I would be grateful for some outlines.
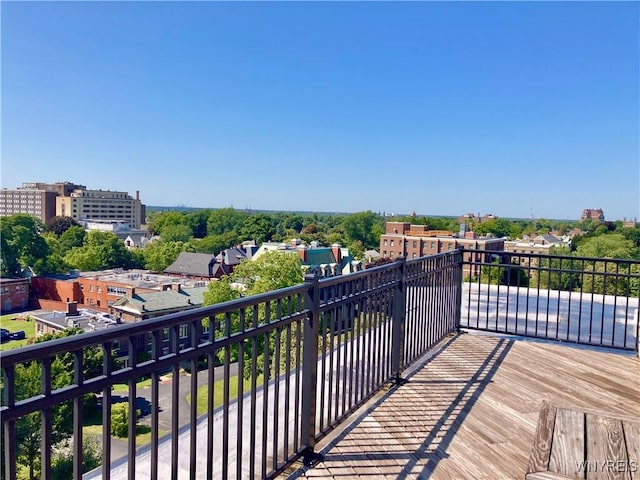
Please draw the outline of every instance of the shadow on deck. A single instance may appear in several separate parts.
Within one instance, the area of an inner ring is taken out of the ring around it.
[[[467,334],[462,334],[447,339],[434,354],[407,373],[408,382],[386,392],[364,408],[346,428],[323,440],[316,449],[324,455],[324,460],[313,468],[299,468],[289,478],[364,478],[503,479],[524,478],[540,409],[544,400],[560,405],[598,410],[634,416],[640,415],[640,360],[632,355],[551,343]]]

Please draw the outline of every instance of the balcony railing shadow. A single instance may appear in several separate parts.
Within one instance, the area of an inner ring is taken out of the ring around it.
[[[411,477],[427,478],[435,469],[440,461],[448,456],[447,448],[470,411],[478,400],[511,349],[514,340],[501,339],[494,345],[487,345],[485,349],[467,350],[462,361],[458,355],[467,347],[466,342],[459,346],[461,335],[455,335],[438,346],[438,351],[413,365],[403,381],[382,394],[368,405],[338,434],[325,443],[321,451],[324,467],[337,477],[350,474],[393,475],[399,479]],[[288,477],[292,479],[304,477],[310,468],[301,468]],[[442,378],[434,379],[433,372],[443,372]],[[428,376],[423,375],[424,368],[429,368],[432,374]],[[376,467],[376,472],[370,472],[372,462]],[[375,421],[370,417],[375,411]]]

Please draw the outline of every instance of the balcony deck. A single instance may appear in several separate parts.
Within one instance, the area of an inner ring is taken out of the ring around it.
[[[560,406],[640,417],[640,361],[635,355],[555,343],[465,333],[448,338],[431,358],[418,364],[407,376],[408,382],[386,392],[375,400],[341,431],[325,438],[316,448],[325,456],[324,461],[311,468],[299,468],[290,477],[319,479],[376,478],[485,479],[524,479],[536,429],[538,415],[544,400]]]

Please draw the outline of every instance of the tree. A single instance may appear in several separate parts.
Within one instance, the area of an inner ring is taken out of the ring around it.
[[[177,224],[173,225],[169,225],[165,226],[162,230],[161,237],[163,240],[175,242],[185,242],[189,241],[192,237],[192,232],[191,228],[187,225],[183,224]]]
[[[640,258],[640,251],[633,241],[627,239],[621,234],[614,233],[614,234],[599,235],[589,239],[577,247],[576,253],[579,256],[601,258],[635,259]]]
[[[241,262],[234,270],[232,277],[235,281],[242,281],[246,286],[246,294],[249,295],[263,293],[299,284],[304,281],[300,258],[297,254],[277,251],[269,251],[252,260],[246,260]]]
[[[4,276],[17,276],[23,268],[32,267],[36,273],[41,273],[46,264],[46,258],[50,253],[48,245],[42,235],[44,227],[41,221],[29,215],[23,214],[17,214],[3,218],[0,227],[0,273]]]
[[[207,223],[212,211],[211,209],[205,209],[187,214],[185,218],[186,225],[190,227],[194,237],[197,238],[204,238],[207,234]]]
[[[598,261],[588,261],[584,268],[588,273],[583,276],[582,285],[582,291],[587,292],[615,295],[626,294],[638,296],[638,285],[635,279],[624,275],[637,274],[639,269],[637,265],[629,263],[617,263],[600,260]],[[614,233],[597,236],[589,239],[578,247],[576,253],[579,256],[603,259],[640,259],[640,251],[633,241],[627,239],[621,234]]]
[[[369,211],[352,214],[344,217],[341,223],[342,228],[346,236],[347,242],[350,243],[360,240],[366,248],[376,248],[379,244],[379,238],[383,231],[382,221],[378,215]]]
[[[241,293],[231,287],[233,281],[242,282],[245,286],[244,295],[253,295],[267,292],[299,284],[304,281],[300,258],[297,254],[274,251],[269,251],[252,260],[244,260],[235,268],[233,274],[228,277],[222,277],[219,281],[210,283],[208,292],[204,293],[205,305],[210,305],[239,298]],[[261,335],[255,338],[256,354],[258,358],[258,372],[263,374],[263,362],[265,347],[272,353],[275,348],[275,332],[270,335]],[[231,333],[237,332],[239,328],[239,316],[234,312],[228,320],[226,316],[218,319],[211,319],[218,338],[224,335],[226,330],[225,322],[229,321]],[[244,376],[248,378],[251,374],[251,357],[253,350],[253,345],[251,341],[247,341],[245,348]],[[258,308],[258,321],[262,324],[275,318],[267,319],[267,309],[264,304]],[[229,350],[229,356],[228,361],[235,361],[238,356],[238,345],[232,345]],[[270,368],[271,372],[275,371],[276,366],[273,362],[273,355],[268,355],[272,362]],[[274,307],[270,309],[271,315],[275,315],[278,309]],[[281,305],[283,311],[287,311],[287,305]],[[219,354],[224,358],[224,351]]]
[[[481,235],[485,235],[490,233],[496,237],[506,237],[511,236],[512,228],[512,224],[509,220],[505,219],[489,219],[489,220],[479,223],[474,226],[474,231]]]
[[[17,462],[29,468],[29,479],[36,479],[39,473],[39,463],[41,440],[41,422],[39,412],[34,412],[16,420]],[[15,372],[16,399],[24,399],[36,396],[41,393],[41,381],[42,369],[39,362],[34,361],[16,365]],[[52,443],[56,444],[69,438],[72,432],[73,410],[71,402],[65,402],[53,407],[52,415]],[[74,363],[74,355],[70,352],[55,356],[51,362],[51,385],[53,390],[59,389],[71,385],[73,381]],[[92,378],[101,374],[103,366],[103,350],[94,346],[83,350],[83,378]],[[81,333],[81,329],[65,329],[60,333],[42,335],[36,339],[36,344]],[[89,394],[84,397],[85,405],[95,404],[95,394]],[[109,361],[115,362],[115,356]]]
[[[46,258],[42,268],[43,272],[50,273],[63,273],[69,271],[69,266],[64,260],[64,255],[59,237],[52,233],[48,233],[43,235],[51,253]]]
[[[259,244],[270,240],[276,231],[275,226],[270,217],[263,213],[258,213],[250,216],[245,220],[241,228],[240,233],[241,237],[247,240],[253,239]]]
[[[129,409],[129,402],[119,402],[111,405],[111,435],[122,438],[126,438],[128,435]],[[136,415],[140,415],[140,410],[136,410]]]
[[[135,262],[136,258],[128,251],[121,240],[114,233],[103,231],[92,231],[87,234],[84,245],[81,247],[70,250],[65,256],[65,261],[71,266],[80,270],[100,270],[119,267],[120,268],[130,268],[138,266]]]
[[[163,235],[164,228],[175,225],[182,225],[186,223],[185,216],[182,212],[174,211],[166,211],[156,216],[153,221],[149,226],[149,230],[161,236]]]
[[[64,256],[67,252],[73,248],[80,247],[84,244],[87,232],[83,227],[79,226],[72,226],[64,232],[59,238],[61,250],[60,254]]]
[[[74,226],[81,226],[78,222],[71,217],[65,216],[55,216],[47,221],[46,227],[46,231],[55,234],[59,236],[66,232],[70,228]]]
[[[58,453],[54,454],[52,460],[52,478],[61,479],[69,479],[73,477],[73,462],[74,458],[72,446],[72,442],[70,441],[61,449],[59,449]],[[82,473],[88,472],[98,467],[102,464],[102,451],[101,447],[95,438],[89,437],[84,437],[82,445]]]
[[[235,230],[232,230],[222,234],[212,235],[208,235],[201,239],[192,239],[189,244],[193,247],[193,251],[200,253],[209,253],[214,254],[239,243],[240,239]]]
[[[221,235],[230,231],[234,231],[239,232],[245,220],[248,216],[247,212],[236,211],[233,207],[229,207],[212,211],[207,221],[207,235]]]
[[[240,298],[241,296],[240,291],[232,287],[232,280],[230,276],[224,275],[217,281],[213,281],[209,283],[208,290],[203,295],[204,300],[203,305],[212,305]]]

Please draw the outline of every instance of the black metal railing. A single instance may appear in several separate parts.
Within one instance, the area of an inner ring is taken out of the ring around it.
[[[300,456],[312,459],[315,443],[388,383],[401,381],[401,372],[459,327],[637,350],[639,262],[523,254],[502,254],[492,263],[476,252],[459,250],[433,256],[396,262],[348,275],[324,279],[308,275],[302,285],[92,333],[77,335],[2,353],[2,420],[3,478],[57,478],[60,454],[70,447],[72,477],[89,479],[162,478],[263,478],[275,476]],[[114,437],[112,430],[119,421],[111,407],[129,398],[125,440]],[[86,473],[87,446],[96,434],[103,466]],[[127,350],[127,362],[116,359],[114,345]],[[135,433],[145,426],[149,441],[138,441]],[[124,384],[124,392],[113,388]]]
[[[398,379],[402,368],[455,328],[459,305],[460,253],[454,252],[428,258],[397,262],[344,276],[319,280],[309,275],[302,285],[96,332],[31,345],[2,354],[3,477],[10,479],[19,477],[55,478],[63,445],[71,445],[73,478],[262,478],[274,476],[295,459],[312,452],[316,442],[384,385]],[[89,439],[98,430],[102,467],[84,474],[83,461]],[[118,422],[110,407],[128,398],[125,441],[114,438],[112,428]],[[142,423],[149,429],[149,442],[139,446],[135,436]],[[114,345],[128,353],[125,363],[114,354]],[[125,392],[113,390],[115,385],[124,385]],[[419,303],[428,300],[429,308],[421,309]],[[191,372],[190,376],[180,374],[183,368]]]
[[[461,326],[466,328],[627,350],[638,350],[638,299],[640,291],[640,261],[523,253],[511,253],[501,252],[489,261],[483,251],[465,250],[464,272],[476,272],[473,276],[466,274],[463,284]]]

